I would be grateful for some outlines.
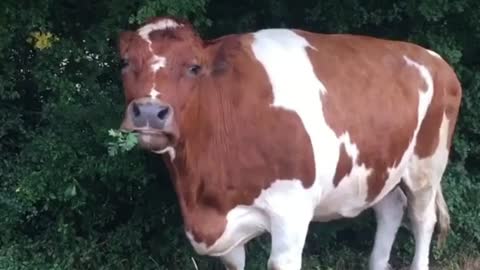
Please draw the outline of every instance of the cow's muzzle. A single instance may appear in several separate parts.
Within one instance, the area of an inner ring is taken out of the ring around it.
[[[174,112],[171,106],[157,99],[145,98],[133,100],[128,106],[125,115],[124,120],[121,126],[121,130],[138,133],[139,145],[143,148],[152,151],[157,152],[161,151],[170,146],[174,145],[178,136],[178,130],[174,118]]]

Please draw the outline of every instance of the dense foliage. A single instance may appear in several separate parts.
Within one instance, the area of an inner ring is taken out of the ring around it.
[[[439,52],[455,67],[464,87],[464,97],[450,164],[443,183],[452,218],[452,232],[444,249],[434,249],[432,259],[436,264],[453,269],[462,258],[479,255],[480,246],[480,89],[480,2],[476,0],[406,0],[388,1],[358,0],[299,0],[293,1],[254,0],[232,1],[204,0],[105,0],[91,1],[58,0],[24,1],[3,0],[0,4],[0,229],[0,269],[196,269],[221,269],[218,262],[195,255],[183,235],[174,192],[162,165],[155,156],[136,150],[125,153],[116,149],[109,151],[109,129],[117,128],[122,116],[123,97],[119,81],[119,66],[116,48],[118,32],[123,29],[132,29],[151,15],[172,14],[192,20],[204,37],[214,37],[226,33],[255,30],[264,27],[293,27],[322,32],[349,32],[412,41]],[[372,245],[375,224],[369,211],[357,219],[317,225],[312,225],[305,250],[304,269],[363,269]],[[393,254],[395,263],[405,265],[410,261],[413,249],[411,234],[402,227]],[[254,241],[248,248],[248,269],[265,269],[269,242]],[[131,147],[127,137],[120,149]]]

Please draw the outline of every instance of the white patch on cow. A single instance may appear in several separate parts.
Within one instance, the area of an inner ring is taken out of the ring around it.
[[[434,179],[439,182],[442,174],[446,167],[448,160],[449,153],[448,146],[449,124],[449,120],[444,113],[439,132],[439,142],[436,150],[432,156],[422,159],[421,159],[416,155],[414,155],[410,164],[409,165],[409,178],[404,180],[408,186],[412,187],[414,191],[420,190],[431,184],[429,179]]]
[[[169,156],[172,162],[174,160],[176,156],[176,152],[174,148],[171,146],[169,146],[161,150],[156,151],[152,151],[155,153],[158,154],[163,154],[167,153]]]
[[[252,206],[239,205],[227,213],[227,225],[223,234],[212,246],[207,247],[205,243],[197,243],[190,232],[186,231],[186,234],[196,252],[202,255],[219,256],[223,256],[231,252],[234,248],[247,242],[251,239],[257,236],[268,229],[270,226],[269,221],[262,210]]]
[[[161,68],[165,67],[166,65],[166,59],[167,58],[155,55],[154,54],[153,61],[152,59],[153,64],[151,64],[152,71],[155,73]],[[157,90],[156,89],[156,81],[154,81],[152,89],[150,91],[149,96],[153,99],[157,98],[160,94],[161,93]]]
[[[175,21],[171,19],[166,18],[166,19],[159,20],[156,22],[147,24],[142,27],[137,31],[140,36],[148,42],[151,43],[150,39],[149,38],[149,34],[153,31],[160,30],[164,30],[170,28],[175,28],[184,26],[181,24],[179,24]]]
[[[345,149],[348,155],[352,158],[352,162],[355,163],[356,163],[359,153],[358,147],[354,144],[352,142],[350,138],[350,136],[348,132],[346,132],[340,136],[339,139],[345,146]]]
[[[266,231],[273,233],[284,232],[289,232],[283,237],[275,240],[286,245],[292,246],[297,245],[296,250],[302,250],[303,246],[303,238],[305,237],[312,214],[313,207],[311,198],[305,196],[305,190],[300,180],[277,180],[267,189],[262,191],[259,197],[250,206],[242,205],[236,207],[227,213],[227,225],[225,230],[221,237],[211,246],[207,247],[205,243],[197,243],[193,238],[191,233],[187,231],[186,234],[196,252],[202,255],[219,256],[227,256],[236,248],[240,247],[250,240]],[[272,254],[279,254],[282,245],[274,245],[272,247]],[[297,269],[297,267],[290,267],[287,269]],[[299,262],[295,260],[294,265],[296,266]],[[288,223],[282,221],[288,220]],[[283,259],[289,259],[288,256]]]
[[[232,250],[228,253],[222,256],[221,259],[224,264],[226,268],[226,270],[244,270],[245,268],[245,249],[243,245],[239,245]]]
[[[261,30],[255,33],[252,49],[255,56],[265,69],[272,86],[273,95],[272,110],[288,110],[297,114],[310,138],[313,153],[315,169],[315,180],[312,186],[307,189],[292,180],[287,180],[284,185],[290,187],[279,190],[278,186],[273,185],[264,192],[263,204],[256,200],[255,205],[266,212],[271,224],[270,230],[272,237],[272,250],[269,260],[270,267],[281,269],[301,269],[301,254],[308,229],[308,225],[314,216],[324,194],[334,189],[332,180],[335,173],[337,162],[339,158],[339,147],[341,142],[334,132],[328,125],[323,114],[321,96],[328,92],[324,85],[317,77],[307,52],[308,48],[315,50],[305,38],[290,30],[280,29]],[[354,152],[353,146],[349,149]],[[277,193],[282,195],[274,197]],[[348,207],[347,203],[342,205]]]
[[[282,109],[295,112],[300,118],[311,140],[314,157],[316,181],[311,191],[315,206],[318,202],[324,189],[332,189],[334,185],[330,182],[333,177],[339,155],[339,140],[332,129],[327,124],[323,114],[321,99],[321,95],[328,92],[324,85],[317,77],[306,51],[307,48],[313,48],[306,39],[290,30],[278,29],[261,30],[254,34],[255,39],[251,47],[255,56],[264,67],[269,77],[273,92],[273,98],[272,109]]]
[[[427,49],[427,52],[431,55],[438,58],[442,59],[442,58],[439,54],[434,51]]]
[[[160,95],[160,92],[158,91],[154,88],[152,88],[149,94],[149,96],[153,99]]]
[[[367,178],[372,173],[372,169],[368,168],[363,164],[359,165],[357,160],[359,153],[358,147],[352,142],[347,131],[339,137],[339,142],[345,144],[345,149],[352,162],[352,168],[349,174],[345,176],[340,181],[337,187],[330,192],[326,193],[316,207],[314,220],[319,221],[328,221],[332,219],[344,217],[354,217],[364,210],[366,206],[365,203],[368,192],[368,187]]]
[[[153,72],[157,72],[160,68],[162,68],[166,67],[167,61],[165,57],[161,56],[154,55],[153,60],[152,59],[153,64],[151,64],[151,69],[152,67]]]

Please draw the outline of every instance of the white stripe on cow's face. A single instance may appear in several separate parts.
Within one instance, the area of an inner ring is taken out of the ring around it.
[[[136,31],[148,44],[149,50],[153,56],[151,67],[153,72],[157,72],[161,68],[166,67],[167,59],[163,56],[155,55],[152,46],[152,42],[149,36],[151,32],[159,30],[163,30],[169,28],[173,28],[182,27],[183,25],[176,22],[170,19],[164,19],[156,22],[148,24]]]
[[[153,98],[157,98],[157,96],[161,95],[159,94],[161,93],[154,88],[152,88],[149,94],[150,97]]]
[[[171,19],[166,18],[158,21],[157,22],[148,24],[144,26],[138,30],[138,34],[144,39],[148,42],[151,43],[150,38],[149,40],[149,35],[152,31],[168,29],[169,28],[173,28],[182,27],[183,25],[178,23]]]
[[[152,46],[152,42],[149,37],[149,34],[153,31],[159,30],[163,30],[169,28],[174,28],[183,26],[170,19],[164,19],[156,22],[148,24],[139,29],[137,32],[148,44],[149,50],[152,54],[151,62],[152,64],[150,66],[153,72],[155,73],[162,68],[165,68],[167,64],[167,59],[163,56],[155,55]],[[153,99],[157,98],[160,94],[160,92],[156,90],[156,81],[154,77],[153,87],[148,95]]]
[[[153,64],[151,64],[151,68],[154,73],[155,73],[161,68],[167,67],[166,66],[166,58],[161,56],[154,55],[153,58]],[[158,98],[156,97],[160,95],[160,93],[157,89],[156,91],[156,79],[154,76],[154,80],[152,89],[150,91],[149,96],[153,99]]]
[[[167,62],[165,57],[161,56],[154,55],[153,58],[153,64],[151,64],[151,69],[152,67],[153,72],[157,72],[160,68],[162,68],[166,67],[166,64]]]

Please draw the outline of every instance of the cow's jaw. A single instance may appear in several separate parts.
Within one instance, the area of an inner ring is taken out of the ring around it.
[[[136,132],[139,143],[140,148],[158,154],[163,154],[167,153],[170,157],[172,161],[175,157],[175,150],[174,148],[175,140],[174,136],[164,132],[154,132],[156,133],[140,131],[142,132]]]

